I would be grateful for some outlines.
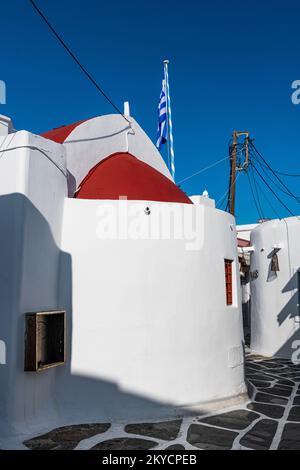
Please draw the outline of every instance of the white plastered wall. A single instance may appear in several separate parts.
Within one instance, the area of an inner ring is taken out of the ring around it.
[[[234,396],[244,392],[243,356],[239,282],[235,228],[232,216],[208,206],[160,203],[147,201],[128,201],[128,215],[120,208],[124,201],[99,201],[68,199],[65,202],[62,250],[71,254],[72,262],[72,293],[62,292],[68,311],[73,310],[68,333],[71,340],[68,367],[60,369],[61,387],[58,401],[69,417],[94,418],[96,413],[105,419],[112,418],[154,417],[159,405],[183,407]],[[111,240],[99,235],[99,215],[105,205],[123,221],[130,221],[131,208],[143,220],[141,232],[147,234],[146,228],[158,210],[167,221],[171,213],[175,214],[175,226],[184,208],[200,221],[198,228],[201,244],[198,250],[186,250],[186,240],[121,239]],[[224,258],[233,259],[234,306],[226,306]],[[150,217],[144,214],[145,207],[151,208]]]
[[[242,336],[235,226],[231,216],[214,208],[212,204],[189,205],[130,201],[129,206],[144,216],[144,225],[160,210],[163,221],[169,220],[170,213],[181,215],[184,208],[199,219],[197,233],[200,237],[200,250],[186,250],[187,239],[135,239],[111,240],[97,237],[99,209],[108,203],[111,211],[118,209],[122,201],[94,201],[66,198],[66,172],[63,146],[23,131],[0,138],[0,190],[1,241],[0,259],[3,270],[0,286],[0,339],[6,342],[7,365],[0,365],[0,434],[33,433],[60,425],[112,418],[137,418],[161,416],[161,407],[165,406],[164,417],[175,407],[183,407],[238,395],[244,391]],[[64,366],[39,373],[24,372],[24,314],[29,311],[67,308],[67,361]],[[225,294],[224,258],[234,259],[234,305],[227,308]],[[179,232],[189,224],[175,217],[175,226]],[[120,221],[127,222],[129,215],[123,213]],[[144,212],[147,205],[152,210],[149,217]]]
[[[282,357],[291,358],[294,350],[291,346],[295,340],[300,340],[299,319],[299,289],[297,277],[297,271],[300,267],[300,252],[299,248],[300,232],[300,220],[295,217],[265,222],[251,232],[251,244],[255,248],[251,256],[251,273],[258,271],[258,278],[253,277],[251,283],[251,347],[254,351],[267,356],[277,355]],[[271,256],[275,246],[280,248],[277,254],[280,269],[277,273],[271,271]]]
[[[67,189],[65,159],[63,146],[24,131],[19,131],[0,138],[0,259],[1,271],[0,294],[0,340],[6,344],[6,364],[0,364],[0,435],[14,433],[23,429],[28,419],[39,423],[55,413],[53,393],[55,370],[49,370],[42,374],[24,373],[24,329],[26,312],[57,308],[58,298],[58,278],[60,259],[60,248],[63,204]]]

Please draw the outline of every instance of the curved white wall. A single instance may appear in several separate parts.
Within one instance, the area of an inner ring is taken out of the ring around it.
[[[295,217],[265,222],[253,230],[251,234],[251,243],[254,247],[254,251],[251,255],[251,272],[258,271],[258,277],[251,280],[251,349],[256,352],[268,356],[275,355],[290,358],[293,352],[292,345],[295,340],[300,339],[298,294],[297,272],[300,267],[300,252],[299,248],[300,232],[300,221]],[[281,247],[280,251],[277,253],[280,271],[276,273],[271,271],[271,255],[275,246]]]
[[[73,417],[79,413],[88,416],[118,417],[130,415],[144,416],[158,404],[185,406],[237,395],[244,390],[242,335],[236,240],[233,217],[225,213],[203,205],[190,205],[127,201],[99,201],[68,199],[65,203],[62,251],[70,253],[72,261],[72,294],[68,294],[62,285],[62,297],[70,297],[64,304],[69,313],[70,361],[67,368],[61,368],[58,372],[61,382],[60,402],[63,410]],[[197,214],[200,247],[195,250],[186,249],[186,240],[150,239],[147,235],[147,228],[158,211],[166,221],[172,212],[178,231],[183,226],[179,216],[185,208],[195,219]],[[133,212],[143,226],[138,229],[145,239],[108,239],[99,232],[100,215],[105,207],[129,223]],[[225,289],[224,258],[234,259],[234,306],[226,306]],[[152,210],[149,217],[144,212],[147,205]],[[128,204],[128,216],[124,211],[124,204]]]
[[[94,420],[125,417],[138,418],[168,415],[174,407],[182,407],[237,395],[244,391],[242,335],[236,240],[234,220],[231,216],[214,208],[209,199],[193,205],[127,201],[95,201],[66,198],[67,185],[64,146],[22,131],[1,138],[0,169],[0,259],[2,270],[0,288],[0,340],[6,343],[7,365],[0,364],[0,435],[38,431],[57,425]],[[67,309],[68,347],[67,363],[63,366],[38,373],[24,372],[24,314],[29,311],[62,308]],[[117,214],[122,228],[129,222],[131,239],[113,239],[108,239],[101,228],[101,214],[108,204],[108,214]],[[172,214],[177,239],[150,238],[146,231],[150,221],[154,236],[159,225],[155,218],[158,214],[164,224]],[[234,305],[227,307],[225,295],[224,257],[234,260]],[[145,215],[145,207],[150,206],[151,214]],[[120,210],[126,203],[128,212]],[[196,225],[190,227],[191,219]],[[182,228],[185,236],[180,238]]]

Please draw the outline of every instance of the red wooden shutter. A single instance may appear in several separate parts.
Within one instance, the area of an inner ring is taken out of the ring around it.
[[[227,305],[232,305],[233,301],[232,282],[232,260],[228,260],[226,259],[224,260],[225,266],[225,276],[226,296],[226,301]]]

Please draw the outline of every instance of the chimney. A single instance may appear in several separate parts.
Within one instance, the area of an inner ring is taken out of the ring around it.
[[[130,106],[128,101],[127,101],[125,102],[124,103],[124,115],[126,116],[130,116]]]
[[[13,127],[11,119],[9,117],[2,115],[0,115],[0,136],[5,136],[13,132]]]

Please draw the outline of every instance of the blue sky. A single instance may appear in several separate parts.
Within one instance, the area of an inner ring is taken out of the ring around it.
[[[129,100],[132,114],[154,141],[156,136],[158,100],[161,86],[163,59],[168,57],[173,118],[177,181],[228,155],[228,142],[234,129],[249,131],[262,155],[269,160],[275,169],[300,174],[300,154],[299,139],[300,105],[296,106],[291,103],[291,83],[300,77],[299,59],[300,55],[300,1],[259,0],[242,2],[234,0],[199,1],[193,0],[178,1],[114,0],[107,2],[95,0],[36,0],[38,5],[77,56],[115,103],[122,108],[124,100]],[[1,3],[0,17],[1,35],[1,58],[0,79],[5,81],[7,86],[7,105],[0,105],[0,113],[12,116],[16,129],[26,129],[39,133],[58,126],[94,116],[113,112],[112,108],[88,81],[32,8],[28,0],[11,0]],[[189,194],[199,194],[205,189],[218,201],[228,187],[228,161],[187,181],[181,187]],[[253,203],[246,174],[241,174],[237,184],[237,221],[241,223],[254,222],[259,217]],[[300,204],[277,191],[293,213],[300,214]],[[296,195],[300,195],[300,178],[285,178],[286,182]],[[271,195],[267,195],[276,212],[283,217],[289,214]],[[275,217],[274,213],[261,193],[265,217]]]

